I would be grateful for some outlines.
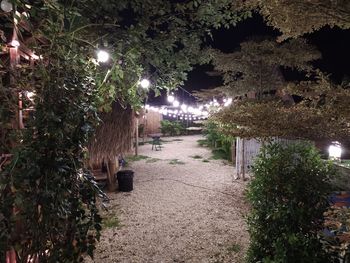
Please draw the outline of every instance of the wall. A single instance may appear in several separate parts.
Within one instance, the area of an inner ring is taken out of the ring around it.
[[[150,134],[160,133],[160,129],[161,125],[160,126],[160,121],[163,120],[163,115],[157,112],[148,110],[140,119],[139,123],[145,125],[144,133],[145,135],[146,136]],[[142,134],[138,135],[142,137]]]

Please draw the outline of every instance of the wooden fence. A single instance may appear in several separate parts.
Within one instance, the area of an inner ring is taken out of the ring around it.
[[[242,178],[244,179],[247,173],[249,174],[251,170],[254,160],[259,153],[260,149],[263,144],[262,140],[256,139],[244,139],[238,137],[236,140],[236,171],[235,178]],[[280,138],[272,138],[271,140],[274,142],[278,142],[283,144],[287,144],[299,141],[300,140],[292,140]]]
[[[148,111],[142,116],[144,117],[140,118],[139,124],[143,124],[144,126],[144,135],[146,136],[149,134],[160,133],[160,129],[161,125],[160,124],[161,120],[163,120],[163,115],[157,112],[152,111]],[[142,134],[139,135],[142,136]]]

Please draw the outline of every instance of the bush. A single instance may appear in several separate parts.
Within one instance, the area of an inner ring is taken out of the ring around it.
[[[232,143],[234,142],[235,138],[231,136],[228,136],[222,133],[219,126],[216,122],[210,120],[205,124],[205,128],[203,132],[206,138],[206,144],[212,148],[213,150],[214,157],[220,159],[231,160],[232,156]],[[198,143],[201,144],[201,142]]]
[[[251,214],[248,219],[248,224],[251,241],[247,257],[247,262],[282,263],[328,263],[333,262],[328,254],[322,249],[322,245],[318,237],[318,232],[322,230],[323,214],[328,206],[328,197],[330,189],[329,176],[335,173],[334,167],[322,161],[316,149],[308,143],[287,145],[275,144],[270,144],[262,148],[253,168],[254,178],[248,186],[247,196],[252,208]]]
[[[184,130],[183,124],[177,121],[174,121],[174,122],[166,120],[162,120],[161,123],[161,133],[165,135],[171,135],[169,136],[179,135],[183,134]]]

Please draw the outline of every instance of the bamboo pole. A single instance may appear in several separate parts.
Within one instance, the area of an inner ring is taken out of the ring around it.
[[[108,191],[110,191],[111,192],[116,190],[116,177],[115,175],[118,169],[119,163],[117,160],[117,158],[112,158],[114,159],[109,159],[107,163],[107,185]]]
[[[136,118],[136,122],[135,137],[136,137],[135,142],[135,156],[138,156],[138,152],[139,136],[139,128],[138,130],[139,124],[139,120],[140,119]]]

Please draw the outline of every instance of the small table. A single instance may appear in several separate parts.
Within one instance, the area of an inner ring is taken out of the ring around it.
[[[148,136],[152,137],[152,150],[155,149],[156,151],[161,150],[161,146],[160,139],[161,134],[151,134]]]

